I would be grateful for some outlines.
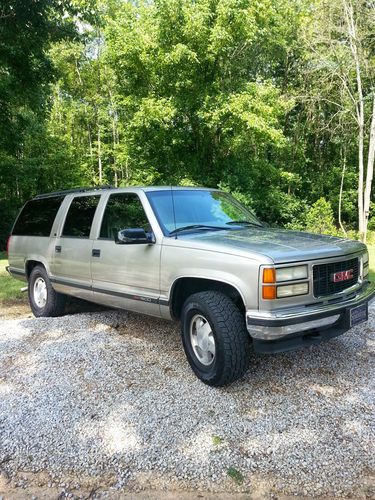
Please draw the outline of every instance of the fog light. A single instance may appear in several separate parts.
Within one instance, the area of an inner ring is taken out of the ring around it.
[[[288,285],[277,286],[277,298],[283,298],[293,296],[304,295],[308,294],[309,290],[309,286],[307,282],[303,283]]]

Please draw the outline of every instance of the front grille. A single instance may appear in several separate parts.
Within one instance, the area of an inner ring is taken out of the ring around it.
[[[358,282],[359,270],[359,261],[357,257],[352,259],[338,262],[316,265],[313,268],[313,284],[314,296],[317,297],[327,296],[333,294],[338,293],[354,285]],[[353,269],[353,278],[343,281],[336,282],[332,281],[332,275],[337,272],[350,270]]]

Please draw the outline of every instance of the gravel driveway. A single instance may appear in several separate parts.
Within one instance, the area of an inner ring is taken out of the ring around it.
[[[181,347],[178,325],[123,312],[105,311],[71,315],[55,319],[30,318],[0,320],[0,496],[15,496],[35,492],[44,497],[117,495],[125,491],[194,491],[289,495],[374,496],[375,455],[374,450],[374,394],[375,308],[373,304],[368,325],[359,327],[339,338],[309,349],[275,356],[252,356],[250,371],[242,380],[224,389],[211,388],[198,381],[189,368]]]

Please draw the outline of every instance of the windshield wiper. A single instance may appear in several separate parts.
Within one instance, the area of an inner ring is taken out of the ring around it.
[[[217,226],[213,226],[201,224],[196,224],[192,225],[189,225],[180,227],[173,230],[169,232],[169,235],[173,235],[186,230],[199,229],[208,229],[221,230],[225,229],[225,228]]]
[[[262,225],[258,223],[252,222],[245,220],[235,220],[231,221],[225,223],[228,225],[248,225],[258,227],[263,227]]]

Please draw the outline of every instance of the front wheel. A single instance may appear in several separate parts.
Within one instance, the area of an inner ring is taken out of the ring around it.
[[[182,312],[182,339],[185,352],[191,366],[198,378],[208,385],[219,387],[230,383],[241,377],[246,371],[249,365],[250,347],[250,339],[246,327],[244,318],[239,309],[230,298],[220,292],[212,291],[195,293],[185,301]]]
[[[30,307],[35,317],[53,317],[62,315],[65,308],[66,296],[55,291],[52,286],[51,282],[44,267],[40,265],[36,265],[31,271],[28,284],[28,291]]]

